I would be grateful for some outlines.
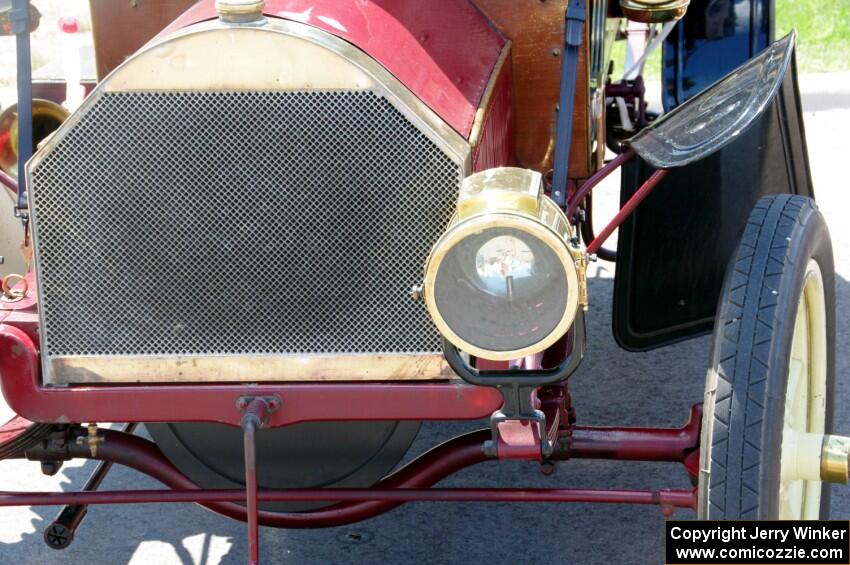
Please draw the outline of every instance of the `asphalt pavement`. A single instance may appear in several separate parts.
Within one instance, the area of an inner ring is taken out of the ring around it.
[[[663,517],[659,508],[597,505],[417,503],[404,506],[372,520],[351,526],[318,530],[261,530],[261,557],[265,563],[421,563],[510,564],[540,562],[599,565],[663,563]],[[57,507],[0,509],[0,563],[33,564],[192,564],[245,563],[246,527],[191,505],[131,505],[92,507],[72,546],[62,552],[50,549],[42,542],[42,530],[56,516]],[[709,349],[708,337],[647,353],[628,353],[619,349],[611,336],[610,325],[613,266],[603,263],[594,267],[590,281],[591,309],[588,315],[588,355],[571,383],[580,424],[680,426],[686,419],[690,405],[701,400]],[[850,200],[846,178],[846,132],[850,130],[850,74],[807,76],[801,80],[812,169],[818,201],[830,226],[836,254],[838,307],[838,338],[837,433],[850,434],[850,325],[847,314],[850,303]],[[562,462],[553,476],[543,476],[534,463],[490,462],[463,471],[443,482],[442,486],[494,487],[498,486],[644,488],[685,487],[689,484],[682,467],[672,464],[584,461]],[[0,464],[0,490],[79,490],[92,468],[92,464],[69,463],[54,477],[41,476],[37,463],[4,460]],[[485,422],[424,425],[413,449],[417,453],[457,433],[483,426]],[[104,482],[103,489],[158,488],[157,482],[124,468],[115,468]],[[850,519],[850,486],[833,490],[833,518]],[[599,193],[609,210],[617,198],[610,184]],[[693,518],[693,512],[677,511],[676,518]]]

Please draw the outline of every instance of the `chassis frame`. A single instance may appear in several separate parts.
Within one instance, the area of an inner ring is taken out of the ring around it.
[[[466,379],[476,385],[456,381],[421,384],[383,383],[344,383],[109,385],[50,387],[42,386],[35,304],[25,301],[0,313],[0,389],[11,407],[20,416],[0,430],[0,443],[8,445],[27,431],[22,419],[54,425],[47,436],[11,456],[41,462],[43,470],[55,472],[64,461],[77,458],[102,462],[80,492],[0,492],[0,506],[66,504],[44,533],[50,546],[60,549],[70,544],[89,504],[191,502],[247,524],[249,563],[259,561],[259,526],[294,528],[338,526],[370,518],[409,502],[583,502],[656,505],[669,517],[676,508],[697,510],[702,405],[693,406],[686,424],[679,428],[595,427],[577,425],[567,381],[541,369],[539,358],[526,362],[525,371],[510,373],[502,386],[494,375],[483,372]],[[462,434],[426,452],[368,489],[259,489],[256,480],[256,430],[316,421],[390,420],[473,420],[491,417],[491,428]],[[538,460],[544,473],[551,472],[553,462],[574,459],[674,462],[681,463],[694,488],[637,490],[534,488],[431,488],[439,481],[464,468],[491,460]],[[138,422],[215,422],[242,427],[246,489],[206,489],[198,486],[171,463],[154,443],[132,434]],[[612,220],[586,246],[590,255],[600,252],[605,241],[667,175],[668,169],[660,167],[639,187]],[[112,464],[121,464],[153,477],[169,488],[160,490],[96,491]],[[601,180],[638,154],[630,147],[575,190],[563,203],[569,218],[581,221],[580,204]],[[329,507],[297,513],[260,510],[259,502],[335,502]],[[79,423],[92,421],[128,423],[121,432]],[[23,100],[29,99],[29,72],[20,73]],[[17,32],[21,50],[28,60],[27,30]],[[21,185],[19,207],[23,214],[25,189]],[[15,0],[15,6],[28,6],[28,0]]]

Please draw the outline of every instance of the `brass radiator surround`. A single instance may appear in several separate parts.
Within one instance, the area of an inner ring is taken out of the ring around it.
[[[471,171],[470,145],[375,61],[343,40],[309,26],[273,18],[261,29],[205,21],[144,49],[108,76],[28,164],[40,308],[44,383],[357,380],[445,379],[452,376],[441,354],[439,336],[422,304],[409,299],[409,289],[421,280],[421,263],[451,217],[461,179]],[[270,44],[285,45],[293,57],[269,61]],[[214,46],[240,41],[239,56]],[[245,134],[269,123],[256,140]],[[336,193],[344,186],[358,186],[361,192]],[[299,166],[285,166],[295,155]],[[305,319],[292,319],[301,310]]]

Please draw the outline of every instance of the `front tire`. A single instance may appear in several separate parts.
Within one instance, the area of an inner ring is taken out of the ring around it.
[[[783,479],[783,438],[790,439],[795,432],[831,433],[833,417],[835,306],[833,255],[827,227],[813,200],[801,196],[783,195],[763,197],[754,207],[725,280],[718,307],[710,367],[707,376],[701,446],[698,516],[703,519],[810,519],[829,517],[829,486],[824,482]],[[787,442],[784,457],[793,456]]]

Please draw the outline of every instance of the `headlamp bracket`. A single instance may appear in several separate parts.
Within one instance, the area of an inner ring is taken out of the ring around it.
[[[576,370],[583,356],[585,344],[585,330],[583,313],[579,312],[569,333],[572,343],[569,355],[556,367],[551,369],[491,371],[480,371],[470,366],[456,346],[444,338],[442,349],[447,362],[454,372],[464,380],[472,384],[496,388],[502,394],[503,406],[491,415],[490,422],[492,438],[484,444],[485,453],[490,457],[521,459],[546,459],[554,452],[556,439],[550,431],[557,430],[558,422],[549,422],[545,413],[534,404],[535,392],[539,387],[564,381]],[[533,438],[533,445],[529,438]]]
[[[490,422],[492,438],[484,443],[485,454],[489,457],[528,459],[547,458],[553,453],[556,439],[549,436],[546,415],[534,405],[533,398],[536,387],[532,385],[523,385],[516,383],[495,386],[503,396],[503,407],[491,415]]]

